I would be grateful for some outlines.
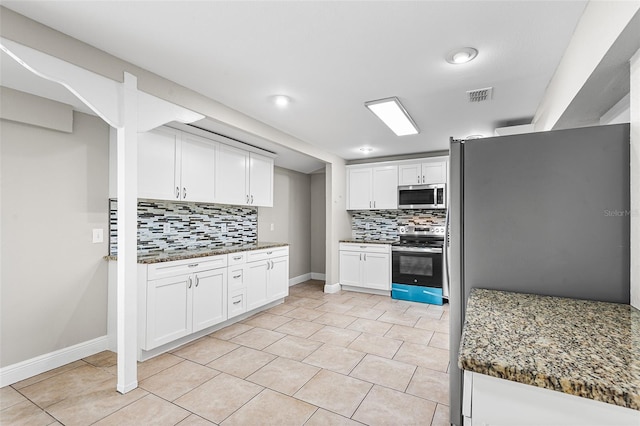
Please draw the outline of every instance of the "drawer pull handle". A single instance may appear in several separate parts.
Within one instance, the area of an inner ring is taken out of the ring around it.
[[[238,279],[238,278],[242,277],[242,274],[240,274],[233,276],[234,279]]]
[[[190,268],[196,267],[200,264],[196,263],[192,263],[194,264],[188,264],[189,269]]]
[[[368,247],[366,246],[360,246],[360,248],[364,249]]]
[[[237,256],[232,258],[235,260],[241,260],[242,258],[242,256]]]
[[[269,251],[265,254],[270,255],[274,252],[270,251]]]
[[[398,289],[394,288],[393,291],[402,292],[408,293],[409,291],[405,289]]]
[[[235,305],[236,305],[242,302],[242,300],[238,300],[232,303],[234,304]]]

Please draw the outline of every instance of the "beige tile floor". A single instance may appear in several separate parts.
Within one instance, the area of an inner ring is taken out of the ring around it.
[[[310,281],[290,288],[290,295],[284,303],[139,365],[139,388],[125,395],[115,392],[116,357],[114,353],[104,352],[0,389],[0,425],[90,425],[295,425],[448,425],[448,405],[449,393],[448,306],[437,306],[393,300],[388,297],[343,291],[336,294],[323,294],[323,281]]]

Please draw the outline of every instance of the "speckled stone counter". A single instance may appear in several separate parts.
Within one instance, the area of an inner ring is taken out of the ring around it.
[[[218,246],[213,245],[205,248],[150,252],[138,255],[137,262],[141,264],[149,264],[188,259],[234,253],[244,251],[248,251],[288,246],[288,243],[266,242],[257,242],[257,243],[238,245]],[[117,256],[106,256],[106,260],[117,260]]]
[[[478,289],[474,289],[469,299],[459,355],[458,366],[465,370],[558,391],[633,409],[640,410],[640,311],[628,305]]]
[[[367,244],[392,244],[398,241],[399,240],[381,240],[359,239],[345,239],[338,242],[342,243],[346,243]]]

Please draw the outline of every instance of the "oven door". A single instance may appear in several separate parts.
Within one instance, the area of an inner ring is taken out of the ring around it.
[[[425,249],[399,249],[393,248],[392,255],[392,283],[405,284],[439,288],[443,287],[443,258],[441,249],[427,249],[428,251],[424,251]]]

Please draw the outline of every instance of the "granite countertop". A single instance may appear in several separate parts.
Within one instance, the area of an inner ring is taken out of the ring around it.
[[[397,239],[393,240],[394,239],[383,240],[361,239],[344,239],[339,241],[341,243],[346,243],[367,244],[392,244],[398,241]]]
[[[157,251],[139,254],[137,259],[137,263],[142,264],[149,264],[188,259],[226,254],[244,251],[248,251],[288,246],[288,243],[268,242],[257,242],[257,243],[229,245],[225,246],[219,246],[213,245],[208,247],[192,249],[186,249],[163,251]],[[106,260],[117,260],[117,256],[106,256]]]
[[[458,364],[462,369],[583,397],[640,411],[640,311],[629,305],[478,289],[473,289],[468,304],[459,355]]]

